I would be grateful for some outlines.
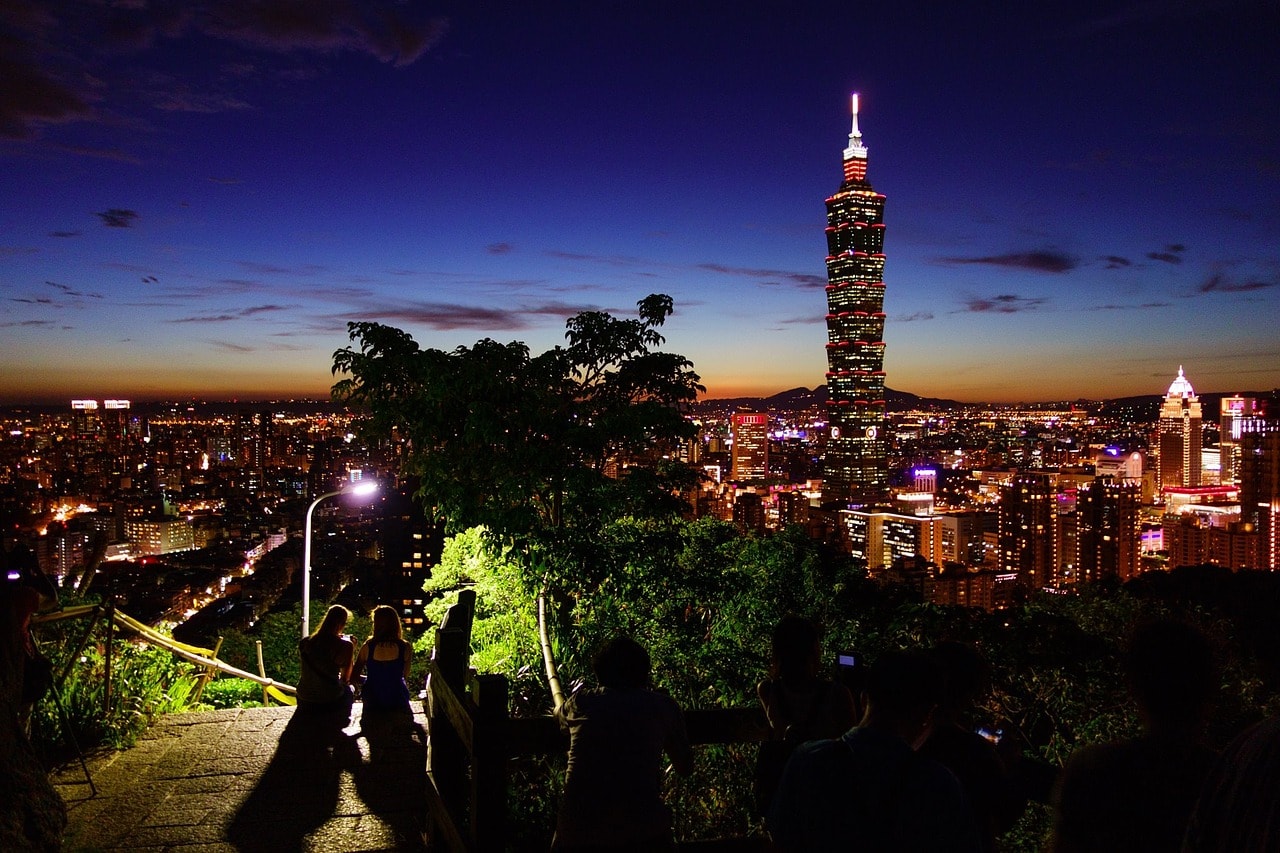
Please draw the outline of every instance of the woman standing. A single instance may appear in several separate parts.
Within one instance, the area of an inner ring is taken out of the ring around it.
[[[350,682],[355,651],[353,641],[343,633],[349,618],[349,611],[340,605],[332,605],[314,633],[300,642],[300,673],[297,689],[298,706],[321,710],[344,711],[349,714],[353,698]]]
[[[362,646],[354,667],[355,676],[366,673],[362,691],[365,712],[410,711],[410,695],[407,683],[411,665],[412,647],[403,638],[401,622],[394,608],[381,604],[373,612],[373,626],[371,636]]]

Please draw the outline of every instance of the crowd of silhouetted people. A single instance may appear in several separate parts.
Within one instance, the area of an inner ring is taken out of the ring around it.
[[[834,677],[827,675],[820,627],[799,616],[785,616],[775,628],[769,672],[756,689],[770,732],[760,749],[754,777],[755,805],[775,849],[783,851],[995,851],[1032,800],[1050,804],[1054,820],[1048,849],[1057,853],[1112,851],[1280,851],[1280,718],[1251,727],[1219,755],[1206,743],[1205,730],[1218,682],[1212,646],[1204,635],[1188,624],[1167,619],[1136,627],[1125,652],[1124,673],[1143,728],[1133,739],[1081,747],[1061,768],[1026,756],[1026,745],[980,714],[991,685],[992,671],[976,648],[947,641],[930,648],[883,653],[868,665],[855,655],[842,655]],[[674,850],[671,813],[662,800],[663,765],[683,775],[692,771],[693,758],[680,710],[670,697],[650,685],[650,656],[637,642],[621,635],[605,644],[593,660],[597,686],[580,688],[556,713],[570,737],[568,770],[553,851]]]

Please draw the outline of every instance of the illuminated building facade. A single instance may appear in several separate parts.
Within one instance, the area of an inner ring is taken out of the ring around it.
[[[1178,375],[1169,388],[1160,410],[1158,432],[1158,488],[1197,487],[1201,485],[1202,455],[1202,415],[1201,404],[1180,366]]]
[[[943,559],[942,541],[943,517],[938,515],[918,516],[884,511],[842,510],[839,515],[851,555],[860,560],[865,560],[867,569],[874,572],[886,569],[900,559],[915,558],[930,564],[940,565]]]
[[[1117,578],[1124,582],[1140,573],[1140,486],[1099,476],[1094,481],[1079,488],[1076,502],[1077,576],[1080,581],[1088,582],[1105,578]]]
[[[768,444],[768,416],[762,413],[746,412],[735,412],[732,418],[732,435],[731,480],[739,482],[765,479],[768,474]]]
[[[1016,574],[1019,585],[1028,590],[1037,590],[1048,586],[1056,572],[1057,539],[1060,533],[1057,522],[1056,493],[1048,476],[1041,474],[1018,473],[1008,484],[1000,486],[999,530],[1000,570],[1007,574]]]
[[[887,484],[885,425],[884,320],[884,195],[874,191],[866,178],[868,154],[858,127],[858,96],[852,95],[852,126],[848,146],[843,153],[843,181],[837,192],[826,200],[827,274],[827,373],[829,433],[824,456],[823,502],[872,503],[884,496]]]
[[[1262,402],[1259,398],[1236,396],[1222,398],[1220,402],[1220,437],[1219,441],[1220,461],[1220,483],[1229,484],[1238,482],[1238,474],[1240,466],[1240,446],[1242,435],[1254,429],[1256,424],[1262,417]]]
[[[1280,570],[1280,395],[1266,400],[1265,417],[1256,418],[1240,436],[1239,495],[1242,520],[1256,529],[1261,537],[1258,569]]]

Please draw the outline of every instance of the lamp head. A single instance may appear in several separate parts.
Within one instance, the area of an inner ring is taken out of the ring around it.
[[[344,490],[345,493],[360,496],[369,495],[378,491],[380,485],[375,481],[361,481],[348,489]]]

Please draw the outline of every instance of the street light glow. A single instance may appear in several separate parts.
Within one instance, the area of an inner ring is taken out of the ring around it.
[[[306,512],[304,530],[304,560],[302,586],[302,637],[306,638],[309,634],[310,573],[311,568],[312,519],[315,508],[327,498],[348,494],[363,496],[376,492],[380,486],[376,480],[369,480],[359,482],[344,488],[322,494],[311,503]]]

